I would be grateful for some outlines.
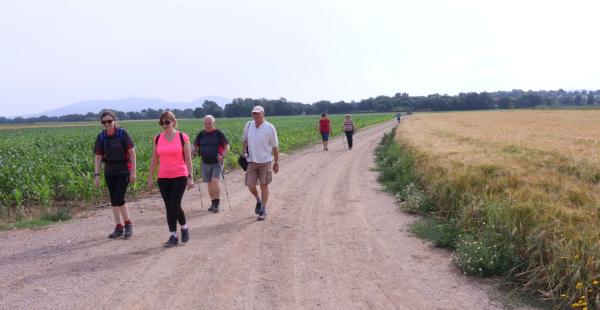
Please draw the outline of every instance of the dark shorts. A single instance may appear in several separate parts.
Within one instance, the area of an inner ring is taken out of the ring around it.
[[[324,141],[328,141],[329,135],[329,133],[321,133],[322,139]]]
[[[105,175],[105,180],[108,188],[111,201],[111,206],[115,207],[119,207],[125,205],[125,196],[129,182],[129,174],[122,174],[118,175]]]

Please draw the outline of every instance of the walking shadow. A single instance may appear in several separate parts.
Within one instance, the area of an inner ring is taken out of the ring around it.
[[[166,249],[162,244],[159,246],[149,247],[145,249],[132,251],[130,252],[96,256],[92,258],[77,261],[54,266],[52,270],[42,273],[37,273],[29,275],[21,279],[12,285],[19,287],[37,282],[46,280],[65,275],[72,277],[95,272],[97,270],[110,270],[116,268],[121,268],[138,264],[142,260],[154,255],[156,255]]]
[[[224,234],[239,233],[246,229],[247,227],[256,222],[256,217],[250,217],[240,218],[236,220],[212,226],[204,227],[190,228],[190,232],[191,236],[200,236],[200,238],[210,238],[219,236],[223,236]]]

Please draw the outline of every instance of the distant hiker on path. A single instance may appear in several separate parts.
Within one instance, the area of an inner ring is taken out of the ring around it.
[[[323,151],[328,151],[328,139],[331,132],[331,125],[330,121],[327,117],[327,113],[323,113],[320,118],[318,128],[322,138],[323,147],[324,147]]]
[[[103,111],[100,117],[101,124],[104,126],[104,130],[97,135],[94,149],[95,157],[94,183],[96,187],[100,187],[100,173],[101,163],[104,162],[104,176],[109,192],[114,220],[116,226],[114,230],[108,237],[113,238],[123,237],[127,238],[131,237],[133,232],[125,197],[129,183],[135,183],[136,179],[136,154],[133,142],[126,130],[119,127],[116,122],[117,118],[114,112],[110,111]],[[124,227],[121,221],[122,216],[124,221]]]
[[[353,135],[356,131],[355,123],[354,122],[350,114],[346,114],[342,129],[346,135],[349,150],[350,149],[351,150],[353,146]]]
[[[168,227],[170,232],[170,236],[165,246],[176,246],[180,243],[177,234],[177,222],[179,222],[181,229],[181,242],[186,243],[189,239],[189,231],[184,212],[181,207],[181,203],[186,187],[189,191],[194,185],[192,171],[191,151],[189,137],[184,133],[175,130],[177,122],[174,113],[167,111],[161,114],[159,120],[159,125],[163,127],[163,132],[155,137],[153,151],[148,178],[148,188],[152,190],[155,170],[157,165],[159,165],[158,178],[158,185],[165,204]]]
[[[265,120],[265,112],[263,106],[255,106],[252,111],[253,120],[246,123],[243,133],[243,150],[247,150],[247,156],[248,165],[246,174],[245,183],[256,199],[255,212],[258,216],[257,220],[261,221],[267,218],[267,204],[269,196],[269,190],[268,186],[272,180],[272,172],[278,173],[279,169],[279,158],[278,139],[276,129],[272,124]],[[256,187],[258,182],[261,192],[259,196],[259,194]]]
[[[204,130],[200,131],[195,139],[194,144],[193,154],[199,154],[201,158],[202,179],[207,184],[208,192],[212,202],[208,210],[217,213],[219,212],[220,196],[220,191],[219,180],[223,172],[223,161],[229,151],[230,145],[223,132],[217,129],[215,125],[215,118],[211,115],[204,116]]]
[[[400,124],[401,120],[401,116],[400,112],[397,112],[395,116],[397,121],[397,124]]]

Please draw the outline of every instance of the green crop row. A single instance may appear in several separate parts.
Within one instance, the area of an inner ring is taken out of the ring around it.
[[[96,136],[102,128],[98,122],[98,127],[87,124],[71,127],[37,127],[0,130],[0,217],[5,217],[33,206],[49,207],[59,201],[96,202],[106,197],[105,187],[98,189],[93,186],[94,161],[93,148]],[[318,116],[294,116],[290,117],[267,117],[267,120],[274,124],[277,129],[280,142],[280,151],[284,153],[298,147],[320,141],[317,129]],[[118,124],[129,132],[136,146],[138,181],[130,187],[133,194],[143,190],[148,171],[154,135],[160,133],[161,128],[156,121],[123,121]],[[249,118],[218,119],[216,124],[218,128],[224,132],[231,144],[232,154],[225,160],[228,169],[236,168],[236,160],[241,150],[241,138],[244,125]],[[391,114],[358,114],[353,116],[358,128],[393,119]],[[203,127],[203,119],[189,120],[185,119],[178,122],[178,129],[188,134],[192,140]],[[331,115],[333,135],[341,134],[343,115]],[[195,168],[199,167],[199,159],[194,161]]]

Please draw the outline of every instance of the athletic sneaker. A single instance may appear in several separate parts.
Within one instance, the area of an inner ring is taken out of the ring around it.
[[[263,205],[259,202],[257,202],[255,208],[255,214],[259,215],[257,214],[259,214],[261,210],[261,205]]]
[[[122,227],[116,227],[114,231],[107,237],[112,238],[117,238],[123,236],[124,232]]]
[[[184,243],[188,242],[189,240],[189,228],[183,228],[185,229],[181,229],[181,242]]]
[[[213,213],[218,213],[220,211],[219,206],[218,204],[215,204],[212,210]]]
[[[258,221],[262,221],[266,219],[267,215],[266,211],[261,211],[258,216],[257,219]]]
[[[128,238],[132,236],[133,231],[132,230],[132,224],[125,224],[124,229],[124,238]]]
[[[257,219],[258,221],[262,221],[266,219],[267,213],[265,205],[264,207],[263,205],[258,215]]]
[[[165,247],[170,247],[177,246],[179,242],[178,243],[178,238],[175,236],[171,235],[169,239],[165,244]]]

